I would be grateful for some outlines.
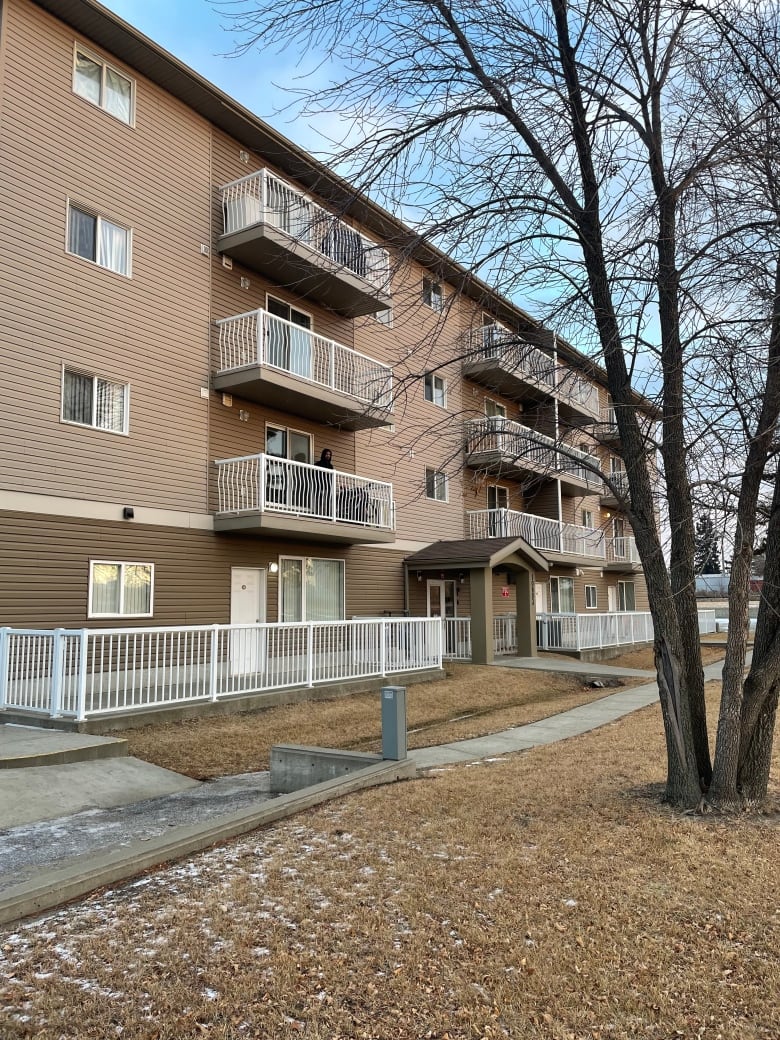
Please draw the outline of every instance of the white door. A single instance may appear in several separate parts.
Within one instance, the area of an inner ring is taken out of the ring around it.
[[[610,614],[618,611],[617,588],[615,586],[608,586],[608,611]]]
[[[264,569],[256,568],[231,568],[231,607],[230,624],[236,626],[254,626],[265,621],[266,573]],[[265,666],[265,630],[250,627],[237,629],[231,632],[230,647],[231,675],[242,675],[263,671]]]

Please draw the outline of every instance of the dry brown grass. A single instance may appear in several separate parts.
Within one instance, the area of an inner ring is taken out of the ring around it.
[[[268,709],[258,713],[190,720],[117,733],[129,741],[129,754],[198,779],[267,769],[271,746],[280,742],[371,751],[381,747],[381,724],[378,693],[373,692],[337,699]],[[601,697],[610,691],[589,689],[575,676],[521,671],[517,669],[448,664],[446,679],[411,685],[406,693],[410,749],[488,734],[510,726],[534,721]]]
[[[665,759],[660,713],[655,706],[581,737],[492,762],[437,771],[428,778],[361,793],[297,817],[0,937],[0,1034],[4,1040],[180,1040],[194,1037],[353,1040],[532,1038],[536,1040],[708,1040],[776,1040],[780,1034],[780,875],[780,835],[775,818],[684,817],[658,804]]]
[[[653,647],[643,647],[625,653],[606,662],[608,664],[628,668],[654,670]],[[705,666],[723,658],[725,651],[725,646],[712,646],[704,644],[701,648],[702,663]],[[709,635],[706,642],[710,641]]]

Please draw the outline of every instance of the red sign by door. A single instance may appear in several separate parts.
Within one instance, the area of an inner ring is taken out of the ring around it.
[[[510,594],[510,589],[507,587],[502,587],[501,594],[502,598],[509,598]]]

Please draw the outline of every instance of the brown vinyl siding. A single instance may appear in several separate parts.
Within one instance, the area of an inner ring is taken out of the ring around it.
[[[4,337],[4,364],[0,382],[0,437],[4,446],[3,488],[120,501],[131,487],[137,504],[184,509],[205,509],[205,403],[198,394],[208,377],[209,267],[198,247],[209,240],[208,126],[151,84],[136,77],[136,129],[130,128],[72,93],[73,32],[31,4],[10,3],[6,12],[6,66],[0,172],[4,189],[0,196],[0,274],[4,287],[0,308]],[[130,385],[130,435],[126,437],[60,423],[61,363]],[[67,197],[133,230],[132,279],[111,272],[65,252]]]

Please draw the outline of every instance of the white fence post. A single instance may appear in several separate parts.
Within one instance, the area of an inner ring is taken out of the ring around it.
[[[76,694],[76,718],[78,722],[85,722],[87,717],[86,707],[87,664],[88,652],[88,630],[82,629],[79,634],[79,661],[78,676]]]
[[[6,627],[0,629],[0,709],[6,709],[7,705],[8,665],[8,647],[10,639],[10,629]]]
[[[306,686],[310,688],[313,686],[314,662],[314,638],[313,634],[314,630],[314,626],[311,622],[306,625],[307,639],[306,679]]]
[[[210,650],[209,687],[209,697],[212,702],[216,702],[218,698],[218,664],[219,642],[219,625],[215,624],[211,629]]]
[[[387,623],[383,618],[380,622],[380,675],[384,677],[387,673]]]
[[[54,629],[52,636],[52,662],[50,696],[50,718],[57,718],[61,716],[63,676],[64,641],[63,637],[64,629]]]

